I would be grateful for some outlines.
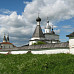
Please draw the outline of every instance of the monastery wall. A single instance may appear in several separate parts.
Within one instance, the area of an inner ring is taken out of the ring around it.
[[[0,49],[0,51],[8,51],[19,50],[20,51],[26,49],[44,49],[51,48],[49,49],[55,48],[53,49],[58,48],[56,49],[61,48],[68,48],[69,47],[69,43],[65,42],[63,43],[52,43],[39,45],[34,45],[21,47],[10,49]]]
[[[38,49],[51,48],[68,48],[69,47],[69,43],[65,42],[63,43],[51,43],[47,44],[37,45],[26,46],[18,48],[18,49],[22,50],[20,49]]]

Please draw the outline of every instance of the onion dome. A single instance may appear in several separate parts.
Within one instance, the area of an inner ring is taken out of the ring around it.
[[[45,28],[46,29],[51,29],[51,25],[50,27],[49,22],[47,19],[47,24]]]
[[[35,20],[38,22],[42,21],[40,20],[42,19],[38,16],[39,17]]]
[[[54,30],[53,32],[53,27],[51,33],[51,34],[55,34]]]

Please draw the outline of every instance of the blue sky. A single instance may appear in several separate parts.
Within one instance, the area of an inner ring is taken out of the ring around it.
[[[46,25],[46,21],[47,19],[45,18],[49,17],[50,25],[54,24],[53,25],[54,27],[54,31],[57,32],[55,33],[60,35],[60,41],[64,42],[69,40],[68,39],[66,36],[67,35],[74,31],[74,23],[73,25],[74,21],[74,0],[51,0],[53,1],[49,0],[0,0],[0,33],[1,31],[0,35],[1,37],[0,42],[2,42],[3,36],[5,32],[7,36],[8,32],[10,37],[10,42],[11,42],[17,46],[21,46],[27,44],[28,44],[29,41],[32,36],[33,33],[36,26],[36,21],[35,21],[38,15],[38,11],[40,14],[41,20],[42,18],[41,25],[41,26],[43,30]]]
[[[17,11],[17,13],[21,15],[24,10],[25,6],[24,1],[28,1],[31,2],[31,0],[0,0],[0,9],[7,9],[11,11]]]

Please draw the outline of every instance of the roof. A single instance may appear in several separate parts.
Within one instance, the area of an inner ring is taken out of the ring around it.
[[[56,33],[53,31],[53,27],[51,33],[54,34]]]
[[[55,32],[53,31],[51,31],[51,34],[55,34]]]
[[[32,37],[44,38],[46,37],[44,36],[41,28],[40,25],[37,25]]]
[[[9,44],[14,46],[12,47],[16,47],[16,46],[9,42],[4,42],[0,43],[1,44]]]
[[[72,34],[66,35],[66,37],[74,37],[74,32],[70,33]]]
[[[41,19],[38,15],[38,18],[36,20],[37,22],[41,21]]]
[[[8,42],[3,42],[0,44],[9,44],[14,45],[12,43]]]
[[[3,40],[7,41],[6,40],[6,39],[5,34]]]
[[[7,41],[9,41],[9,36],[7,36]]]
[[[60,36],[58,34],[46,33],[43,34],[46,35],[53,35]]]

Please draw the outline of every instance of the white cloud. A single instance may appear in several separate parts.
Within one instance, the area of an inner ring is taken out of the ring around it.
[[[52,23],[49,24],[52,25],[53,22],[57,21],[69,19],[73,17],[74,17],[74,0],[32,0],[32,2],[23,2],[26,3],[26,7],[24,9],[24,13],[23,11],[22,15],[17,15],[17,13],[15,10],[14,12],[7,10],[2,13],[4,13],[8,14],[9,12],[9,15],[4,15],[0,14],[0,32],[1,32],[0,34],[3,34],[4,32],[8,33],[8,31],[10,35],[10,39],[11,37],[14,42],[14,40],[18,41],[18,45],[20,43],[19,38],[24,41],[24,43],[28,42],[28,40],[32,35],[35,28],[36,23],[36,19],[38,15],[37,15],[39,11],[40,15],[41,19],[42,19],[41,24],[42,27],[45,27],[46,25],[46,20],[47,22],[46,18],[49,17],[49,21],[52,22]],[[60,31],[60,29],[54,31],[57,33],[61,32]],[[59,26],[55,26],[55,25],[52,27],[56,28]],[[71,27],[69,26],[67,27],[63,26],[66,28]],[[26,42],[24,39],[24,38],[27,40]],[[17,39],[19,40],[16,40]]]
[[[56,30],[54,30],[56,34],[59,34],[60,33],[60,29]]]
[[[10,14],[14,12],[12,11],[7,10],[9,9],[0,9],[0,13],[5,14]]]
[[[24,9],[24,15],[29,15],[27,16],[28,19],[33,18],[35,19],[37,14],[39,12],[42,19],[46,18],[48,16],[50,20],[53,21],[55,20],[56,21],[56,20],[63,20],[63,19],[68,19],[71,18],[72,16],[74,16],[74,13],[73,12],[74,12],[74,8],[73,8],[72,2],[73,0],[70,1],[68,0],[68,1],[67,0],[52,0],[51,2],[50,0],[33,0],[33,2],[31,2],[26,5],[26,8]],[[31,21],[33,21],[32,19]],[[70,2],[70,5],[69,2]],[[71,6],[70,6],[71,5]]]
[[[62,26],[62,28],[72,28],[72,26],[70,25],[64,25],[66,26]]]

